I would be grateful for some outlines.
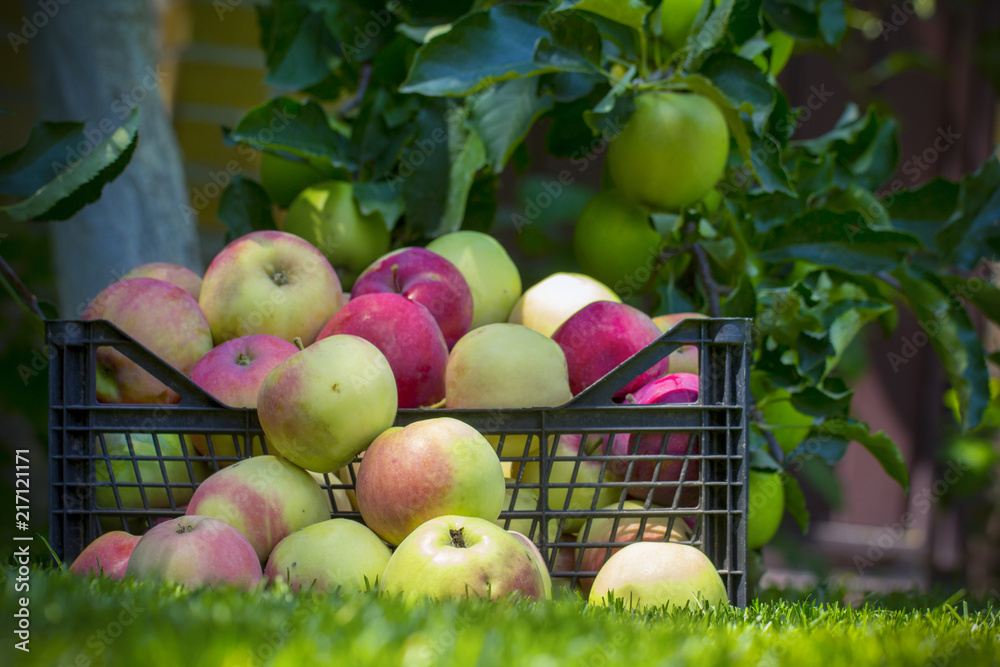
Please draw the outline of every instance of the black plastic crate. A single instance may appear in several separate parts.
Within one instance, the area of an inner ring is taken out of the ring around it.
[[[543,553],[554,581],[585,582],[596,574],[595,566],[586,567],[595,553],[602,562],[613,547],[625,546],[614,538],[630,530],[697,546],[711,558],[726,584],[731,604],[746,605],[747,420],[751,321],[743,319],[692,319],[683,321],[562,407],[476,410],[399,410],[397,426],[432,417],[452,416],[499,440],[498,453],[512,477],[507,486],[512,495],[538,499],[533,508],[502,513],[501,519],[520,522]],[[72,561],[96,536],[114,529],[141,534],[159,518],[179,516],[201,477],[245,455],[251,442],[255,452],[267,451],[256,410],[225,407],[184,376],[107,321],[51,321],[47,323],[50,363],[50,410],[51,546],[63,560]],[[684,344],[699,348],[699,400],[691,404],[635,405],[615,403],[612,398],[621,387]],[[113,346],[178,393],[181,402],[168,405],[128,405],[99,403],[96,398],[96,351],[99,346]],[[589,455],[564,455],[556,447],[566,436],[612,439],[617,434],[638,434],[661,441],[659,454],[608,455],[599,447]],[[318,476],[331,501],[332,516],[362,520],[358,511],[337,508],[354,486],[353,470],[346,468],[342,480],[334,473]],[[634,467],[651,461],[659,468],[678,461],[682,467],[680,482],[634,480]],[[685,453],[664,454],[670,435],[689,434]],[[599,466],[596,479],[586,480],[586,470]],[[201,437],[205,456],[192,444]]]

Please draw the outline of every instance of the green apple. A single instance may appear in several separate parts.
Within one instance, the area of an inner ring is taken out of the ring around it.
[[[621,302],[619,296],[607,286],[594,278],[581,274],[560,272],[550,275],[527,290],[517,302],[510,313],[509,322],[523,325],[549,337],[571,316],[584,306],[595,301],[610,301]]]
[[[575,256],[583,271],[622,293],[645,284],[654,273],[663,244],[663,239],[651,226],[649,220],[649,209],[626,198],[615,190],[607,190],[597,194],[585,205],[577,220],[574,231],[573,244]]]
[[[792,404],[790,398],[790,393],[783,389],[778,389],[768,395],[767,400],[759,404],[759,411],[767,424],[771,427],[771,431],[785,453],[790,452],[796,448],[808,434],[813,421],[812,417],[797,411]]]
[[[779,528],[784,511],[784,489],[782,475],[778,472],[755,470],[749,472],[747,531],[747,546],[750,550],[761,548],[771,540]]]
[[[260,170],[261,184],[273,203],[283,208],[287,208],[298,194],[311,185],[331,179],[338,175],[338,170],[332,167],[323,167],[319,162],[304,158],[292,159],[266,150],[262,156]]]
[[[683,47],[701,7],[704,3],[703,0],[663,0],[660,9],[660,17],[663,39],[676,50]]]
[[[438,237],[428,244],[427,249],[444,257],[453,263],[466,279],[473,297],[473,308],[472,329],[488,324],[506,321],[514,304],[521,295],[522,287],[519,271],[504,248],[495,238],[480,232],[468,230],[461,230]]]
[[[518,488],[516,498],[513,494],[514,489],[509,485],[515,481],[509,478],[504,497],[503,511],[526,512],[539,512],[539,494],[536,489],[526,488]],[[517,532],[527,536],[538,536],[541,531],[541,520],[535,517],[513,518],[499,518],[493,523],[512,532]],[[555,541],[558,521],[549,520],[548,533],[548,541]]]
[[[320,593],[338,589],[363,592],[375,587],[390,559],[390,550],[378,536],[363,524],[347,519],[328,519],[293,532],[278,543],[269,556],[264,572],[266,578],[273,581],[286,581],[295,592],[303,587]]]

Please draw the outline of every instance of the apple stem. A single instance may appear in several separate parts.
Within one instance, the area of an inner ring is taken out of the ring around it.
[[[451,529],[450,534],[452,541],[452,546],[459,548],[467,548],[463,536],[462,529]]]
[[[303,342],[301,338],[296,336],[297,337],[294,337],[292,342],[296,345],[299,350],[304,350],[304,347]]]

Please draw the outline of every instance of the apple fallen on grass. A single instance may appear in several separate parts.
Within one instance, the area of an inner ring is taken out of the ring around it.
[[[141,537],[122,531],[112,531],[103,534],[90,543],[79,555],[70,566],[70,572],[76,575],[104,575],[112,579],[124,579],[130,556]]]
[[[163,280],[182,288],[196,300],[199,298],[202,280],[200,276],[189,268],[176,264],[165,262],[152,262],[137,266],[123,275],[121,279],[137,278],[142,277]]]
[[[550,337],[567,319],[584,306],[595,301],[612,301],[619,302],[620,298],[609,287],[589,276],[573,273],[554,273],[524,292],[511,311],[508,322],[521,324]]]

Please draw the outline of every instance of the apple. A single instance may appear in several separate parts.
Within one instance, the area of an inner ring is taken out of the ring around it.
[[[488,441],[471,426],[452,418],[434,418],[415,422],[403,428],[390,428],[376,438],[366,450],[357,475],[356,495],[360,512],[366,524],[389,544],[398,545],[417,527],[434,517],[451,514],[482,518],[488,521],[496,521],[503,507],[505,480],[499,460]]]
[[[751,550],[758,549],[770,542],[780,526],[784,511],[785,499],[782,475],[777,472],[750,469],[748,485],[747,544],[747,548]]]
[[[392,425],[396,417],[397,403],[396,382],[386,357],[371,343],[356,336],[337,334],[320,340],[275,367],[264,380],[258,395],[258,416],[268,443],[274,451],[302,468],[322,473],[333,472],[353,460],[380,433]]]
[[[383,573],[380,589],[390,595],[400,595],[410,601],[428,598],[439,600],[466,597],[498,599],[517,594],[533,599],[542,599],[545,593],[544,577],[533,557],[518,539],[486,519],[450,515],[434,518],[419,526],[395,549]]]
[[[656,339],[662,334],[649,316],[634,307],[614,301],[596,301],[583,307],[564,322],[552,336],[565,354],[569,372],[570,387],[574,395],[578,394]],[[669,360],[663,359],[617,391],[614,398],[620,399],[655,378],[663,375],[667,372]]]
[[[605,190],[595,195],[582,209],[574,226],[573,241],[574,255],[584,272],[611,286],[619,293],[626,294],[646,283],[656,270],[664,243],[663,237],[650,225],[650,212],[647,207],[628,199],[615,190]]]
[[[571,548],[562,547],[557,549],[552,569],[552,573],[574,573],[577,571],[576,564],[576,550]],[[570,577],[551,577],[550,573],[553,588],[558,588],[571,589],[573,585],[573,579]],[[574,539],[572,535],[564,535],[562,538],[563,541]]]
[[[200,276],[189,268],[176,264],[165,262],[152,262],[137,266],[123,275],[121,279],[126,279],[143,277],[162,280],[180,287],[190,294],[196,301],[199,297],[202,280]]]
[[[433,406],[445,398],[445,371],[449,353],[446,342],[434,317],[426,307],[397,293],[388,292],[366,294],[353,299],[338,311],[319,333],[318,340],[336,334],[356,335],[375,345],[386,358],[395,378],[399,408],[419,408]]]
[[[473,298],[473,313],[470,330],[488,324],[506,321],[515,303],[521,295],[522,285],[519,271],[502,245],[490,235],[473,230],[460,230],[436,238],[427,245],[427,249],[440,255],[452,262],[465,278]]]
[[[126,576],[135,579],[175,583],[188,587],[228,585],[249,589],[262,580],[262,569],[258,557],[248,539],[237,529],[225,522],[211,517],[190,515],[176,518],[153,527],[139,539],[129,560]]]
[[[356,460],[349,463],[337,471],[336,475],[342,483],[351,487],[346,492],[353,509],[358,510],[356,495],[355,491],[357,476],[360,465],[360,461]],[[357,459],[363,459],[364,452],[359,452]]]
[[[704,3],[703,0],[672,0],[662,4],[660,8],[660,18],[662,35],[667,44],[676,49],[683,48],[700,9]]]
[[[549,338],[522,325],[507,323],[494,323],[475,329],[459,340],[451,351],[446,370],[446,408],[499,408],[550,407],[562,405],[572,398],[565,356],[559,346]],[[506,457],[538,452],[538,439],[516,434],[505,436],[501,455]],[[496,449],[500,443],[500,436],[486,437]]]
[[[622,487],[602,486],[609,483],[622,481],[621,477],[613,471],[607,461],[586,458],[588,454],[601,452],[604,438],[597,436],[589,436],[585,439],[579,434],[564,434],[559,436],[554,450],[550,451],[550,457],[575,457],[570,460],[552,460],[549,475],[546,481],[550,485],[547,494],[549,509],[557,511],[574,510],[590,510],[608,505],[621,495]],[[533,460],[526,462],[522,481],[534,484],[541,482],[540,462]],[[566,517],[561,520],[564,532],[575,532],[586,520],[581,517]],[[575,486],[600,483],[601,487]],[[559,525],[561,519],[551,519],[552,523]]]
[[[210,516],[222,520],[240,530],[249,540],[261,561],[266,561],[274,546],[292,532],[330,518],[326,495],[309,473],[286,460],[271,455],[264,455],[242,460],[212,475],[198,487],[188,505],[186,515]]]
[[[689,541],[692,532],[683,519],[678,517],[649,517],[645,518],[632,516],[619,517],[609,516],[596,516],[588,520],[578,535],[579,542],[586,544],[598,544],[610,542],[625,544],[641,541],[662,542],[668,539],[675,542]],[[589,547],[581,546],[582,553],[580,571],[589,572],[597,572],[611,555],[618,552],[622,547]],[[602,511],[627,512],[645,510],[644,504],[636,501],[625,501],[620,508],[617,502],[601,508]],[[582,578],[578,581],[585,592],[589,591],[593,582],[593,578]],[[650,509],[658,509],[654,504]]]
[[[531,557],[542,576],[543,580],[543,595],[538,599],[546,600],[552,598],[552,581],[545,561],[537,546],[528,537],[521,533],[510,529],[508,533],[517,539],[524,547]]]
[[[317,158],[310,158],[265,151],[261,154],[260,171],[260,183],[273,203],[282,208],[288,208],[297,195],[308,187],[335,177],[344,171],[331,166],[328,160]]]
[[[112,531],[103,534],[90,543],[73,562],[70,567],[70,572],[76,575],[104,575],[112,579],[124,579],[129,559],[140,537],[123,531]]]
[[[330,519],[311,525],[292,533],[279,542],[271,553],[264,570],[264,576],[271,581],[286,581],[295,592],[304,587],[314,591],[325,592],[339,589],[363,592],[375,587],[390,558],[390,550],[375,533],[360,523],[346,519]]]
[[[341,483],[338,476],[331,473],[317,473],[313,471],[308,471],[323,491],[326,498],[328,509],[330,513],[350,512],[356,509],[347,490],[340,488],[334,488]]]
[[[329,180],[308,187],[296,196],[290,205],[284,221],[284,230],[303,238],[320,249],[332,265],[337,268],[344,284],[350,286],[361,271],[389,249],[390,233],[381,215],[375,213],[363,214],[354,198],[353,184],[345,181]]]
[[[473,301],[469,286],[462,274],[451,262],[438,254],[423,248],[411,247],[392,252],[380,258],[363,271],[352,288],[352,299],[368,294],[388,292],[397,293],[426,307],[437,322],[449,348],[470,329],[473,311]]]
[[[509,322],[524,325],[549,337],[572,315],[584,306],[595,301],[613,301],[620,302],[618,295],[604,284],[589,276],[572,273],[557,273],[549,276],[527,290],[515,304],[509,316]]]
[[[197,362],[191,372],[191,379],[207,392],[224,404],[239,408],[256,408],[259,388],[267,374],[278,364],[298,352],[298,348],[286,340],[266,334],[256,334],[227,341],[214,348]],[[192,434],[189,439],[200,454],[208,456],[223,457],[247,456],[262,453],[262,449],[258,446],[249,451],[241,436],[236,440],[231,436],[217,436],[213,438],[211,449],[205,435]],[[220,466],[230,465],[230,461],[218,461]]]
[[[518,512],[538,512],[540,508],[539,503],[539,494],[537,490],[532,488],[518,488],[516,498],[513,494],[514,490],[509,484],[505,490],[503,512],[511,511]],[[541,533],[541,519],[536,517],[514,518],[506,518],[500,517],[493,523],[512,532],[517,532],[530,537]],[[548,536],[549,541],[554,541],[559,522],[549,519]],[[507,483],[513,484],[514,480],[508,478]]]
[[[657,465],[661,466],[656,481],[674,483],[680,480],[686,464],[686,472],[683,478],[685,485],[681,488],[677,507],[695,507],[699,504],[700,488],[694,485],[699,479],[700,464],[697,459],[655,459],[633,460],[630,481],[653,482]],[[635,455],[677,456],[699,455],[700,450],[697,438],[689,433],[671,432],[666,438],[664,450],[664,434],[631,434],[626,441],[622,436],[613,439],[609,453],[614,456]],[[686,373],[675,373],[657,379],[641,388],[632,395],[630,402],[641,405],[656,404],[696,403],[698,399],[698,376]],[[672,507],[679,487],[673,484],[656,487],[653,493],[653,501],[661,505]],[[629,486],[629,496],[643,500],[648,496],[652,486]],[[630,463],[627,459],[612,462],[612,470],[624,476]]]
[[[212,348],[212,338],[208,322],[197,301],[183,289],[173,284],[153,278],[127,278],[111,284],[93,299],[81,315],[83,320],[108,320],[183,374],[188,374],[196,362]],[[112,347],[99,347],[97,351],[96,389],[98,401],[108,403],[176,403],[181,398],[140,366]]]
[[[669,355],[669,368],[671,373],[689,373],[697,375],[699,373],[698,350],[697,345],[687,345],[680,347]],[[685,319],[704,319],[708,317],[704,314],[691,312],[682,312],[657,316],[652,318],[662,333],[667,332]]]
[[[322,327],[342,305],[342,288],[336,272],[320,251],[308,242],[292,234],[273,230],[254,231],[236,239],[223,248],[210,264],[203,279],[200,303],[211,326],[212,335],[216,344],[253,334],[270,334],[291,342],[298,336],[306,346],[312,343]]]

